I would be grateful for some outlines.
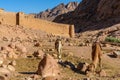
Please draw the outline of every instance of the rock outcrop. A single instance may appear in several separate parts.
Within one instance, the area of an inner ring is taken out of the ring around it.
[[[74,10],[78,5],[78,2],[71,2],[67,4],[66,5],[62,3],[57,6],[56,7],[52,9],[48,9],[45,11],[39,13],[34,17],[39,18],[52,21],[52,19],[53,21],[55,17],[62,14],[67,13]]]
[[[106,28],[114,25],[115,24],[119,23],[120,21],[120,1],[118,0],[82,0],[81,2],[75,10],[69,13],[63,14],[56,17],[53,21],[56,22],[61,23],[74,24],[75,26],[75,30],[76,32],[80,32],[88,30],[96,30]]]
[[[51,56],[49,54],[45,54],[43,58],[40,62],[38,66],[38,68],[37,73],[41,75],[43,78],[50,77],[57,77],[59,72],[59,67],[56,60]]]

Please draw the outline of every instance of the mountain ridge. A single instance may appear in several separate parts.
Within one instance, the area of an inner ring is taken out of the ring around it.
[[[67,4],[62,3],[51,9],[48,9],[39,13],[35,15],[36,18],[45,19],[46,20],[53,21],[55,18],[56,17],[59,15],[73,11],[78,5],[78,2],[70,2]]]
[[[67,13],[57,16],[53,21],[55,22],[69,24],[74,24],[75,26],[75,31],[78,32],[82,32],[88,30],[96,30],[109,27],[116,24],[120,22],[120,1],[118,0],[82,0],[78,6],[75,10],[69,13]]]

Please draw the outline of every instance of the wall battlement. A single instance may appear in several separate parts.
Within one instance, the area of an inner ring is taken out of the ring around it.
[[[48,21],[39,19],[33,17],[33,15],[29,15],[25,14],[22,12],[15,13],[9,12],[5,12],[4,10],[0,9],[0,24],[16,25],[19,25],[32,28],[37,29],[44,31],[48,33],[50,33],[54,35],[64,36],[69,37],[74,37],[74,25],[61,24]]]

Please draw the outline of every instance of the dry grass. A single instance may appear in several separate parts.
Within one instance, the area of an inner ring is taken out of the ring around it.
[[[33,57],[31,58],[21,58],[16,60],[17,64],[15,67],[17,72],[21,72],[18,75],[13,78],[10,79],[13,80],[20,80],[26,77],[29,77],[34,74],[31,73],[35,73],[37,69],[38,65],[38,63],[39,63],[41,59],[38,59]],[[119,67],[112,64],[105,61],[103,63],[103,68],[106,72],[107,73],[107,77],[100,77],[97,75],[92,77],[93,80],[120,80],[120,77],[117,76],[115,76],[119,74],[119,69],[120,69]],[[73,70],[72,70],[68,64],[66,67],[62,65],[59,64],[59,65],[61,68],[61,72],[60,77],[61,75],[61,80],[85,80],[83,79],[88,77],[83,73],[79,71]],[[64,52],[63,50],[62,56],[63,62],[67,61],[71,63],[76,69],[76,67],[79,63],[88,62],[86,63],[91,63],[91,60],[85,58],[81,58],[76,56],[70,56],[69,54],[69,56],[64,53],[69,52],[65,50]],[[45,51],[45,53],[48,53],[52,55],[52,54],[56,54],[55,53],[54,51],[49,52],[51,51]],[[44,45],[44,49],[49,49],[54,47],[55,46],[49,47],[45,47]]]

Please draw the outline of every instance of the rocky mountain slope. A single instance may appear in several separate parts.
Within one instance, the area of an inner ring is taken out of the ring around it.
[[[51,21],[54,20],[55,17],[62,14],[67,13],[74,10],[78,5],[78,2],[71,2],[67,4],[66,5],[62,3],[57,6],[56,7],[52,9],[48,9],[45,11],[41,12],[37,14],[36,15],[36,16],[34,17],[39,18]]]
[[[54,18],[54,22],[62,23],[73,24],[75,25],[75,28],[76,32],[80,32],[88,30],[94,30],[103,29],[114,25],[119,23],[120,21],[120,1],[118,0],[82,0],[82,1],[75,10],[69,13],[66,13],[62,15],[57,16],[55,20]]]

